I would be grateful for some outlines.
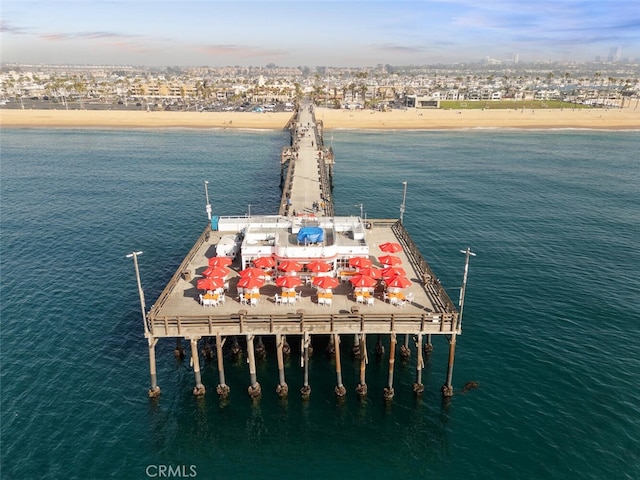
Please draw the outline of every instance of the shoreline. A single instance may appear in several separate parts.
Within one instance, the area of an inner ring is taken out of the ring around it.
[[[552,130],[567,129],[625,130],[640,130],[640,110],[628,107],[622,109],[530,109],[462,110],[410,109],[385,112],[366,110],[341,110],[316,108],[316,120],[322,121],[325,130],[425,130],[522,129]],[[248,129],[263,130],[284,129],[292,118],[294,113],[286,112],[260,113],[242,112],[156,112],[113,110],[26,110],[0,109],[0,128],[195,128]]]

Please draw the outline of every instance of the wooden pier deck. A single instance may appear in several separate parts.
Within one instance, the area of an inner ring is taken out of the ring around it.
[[[365,221],[359,217],[334,217],[330,192],[330,180],[324,158],[327,152],[323,145],[321,128],[315,123],[311,105],[303,102],[292,125],[292,145],[283,151],[282,163],[288,164],[279,214],[253,217],[213,217],[156,301],[147,312],[141,287],[139,283],[145,335],[148,340],[151,378],[150,398],[160,394],[156,376],[155,347],[160,339],[170,337],[189,340],[196,383],[193,394],[204,395],[205,389],[200,376],[198,342],[202,339],[215,338],[220,382],[216,389],[222,398],[230,394],[224,379],[223,345],[226,338],[241,336],[246,338],[250,378],[248,392],[253,398],[261,394],[261,388],[256,376],[254,341],[256,336],[275,335],[279,372],[278,395],[286,395],[288,391],[282,358],[287,336],[299,336],[304,340],[303,361],[305,369],[311,335],[329,335],[334,345],[339,345],[340,335],[356,335],[360,340],[360,349],[366,349],[366,334],[386,334],[390,336],[389,381],[384,393],[386,399],[393,398],[393,370],[397,335],[414,335],[418,357],[415,392],[421,394],[422,338],[426,337],[429,348],[432,335],[444,335],[449,341],[449,361],[443,395],[450,396],[454,393],[451,384],[456,338],[461,332],[461,316],[400,221],[396,219],[369,219]],[[295,302],[283,304],[276,296],[284,292],[274,281],[283,274],[276,268],[268,273],[267,281],[255,294],[255,303],[249,303],[238,289],[239,273],[261,257],[269,257],[279,264],[287,260],[296,260],[305,265],[314,260],[325,261],[333,266],[329,274],[340,281],[332,291],[330,304],[320,304],[318,289],[311,283],[313,273],[303,270],[296,274],[301,281]],[[398,244],[403,248],[396,254],[411,284],[402,290],[405,302],[392,301],[382,283],[377,284],[367,298],[356,298],[349,278],[355,273],[347,264],[354,257],[367,257],[374,267],[382,267],[378,257],[386,255],[378,246],[389,241]],[[227,273],[224,296],[218,295],[215,305],[202,306],[197,283],[213,256],[227,256],[232,262]],[[301,244],[296,234],[309,227],[324,232],[324,237],[318,242]],[[335,349],[337,381],[336,395],[342,396],[347,392],[340,377],[340,347]],[[366,354],[362,355],[361,382],[356,389],[359,395],[367,394],[364,376]],[[311,393],[306,373],[301,392],[304,397]],[[404,345],[400,354],[409,353]],[[328,158],[333,162],[333,151]]]
[[[232,264],[225,301],[217,306],[203,306],[198,302],[201,291],[196,288],[197,282],[215,251],[216,244],[225,236],[237,233],[228,231],[212,231],[207,227],[147,315],[148,335],[157,338],[163,337],[227,335],[260,334],[299,334],[305,331],[315,334],[374,333],[419,333],[426,334],[461,333],[456,323],[457,311],[444,290],[437,282],[423,279],[435,279],[422,257],[412,244],[404,227],[396,220],[372,219],[368,239],[375,246],[391,240],[405,245],[404,251],[396,253],[413,284],[405,290],[405,295],[413,294],[414,300],[401,308],[383,300],[383,293],[379,290],[373,293],[373,306],[356,302],[351,284],[347,281],[334,288],[332,306],[318,304],[316,290],[310,285],[304,284],[296,289],[301,293],[301,299],[294,304],[288,305],[275,304],[274,297],[282,290],[271,280],[261,287],[258,304],[254,306],[241,303],[237,291],[238,273],[242,268],[238,257]],[[370,255],[375,267],[379,263],[375,256]],[[383,256],[385,252],[377,251],[378,256]]]

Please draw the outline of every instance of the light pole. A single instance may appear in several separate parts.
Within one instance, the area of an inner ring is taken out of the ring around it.
[[[251,217],[251,208],[252,204],[248,204],[248,216]]]
[[[140,275],[139,270],[137,258],[138,256],[144,253],[141,251],[133,252],[130,254],[126,255],[126,258],[133,258],[136,276],[141,309],[145,332],[148,333],[148,330],[146,318],[144,294],[141,283]]]
[[[442,393],[445,398],[452,397],[454,393],[452,382],[456,342],[456,338],[458,331],[461,327],[464,304],[464,300],[467,280],[469,261],[470,256],[475,256],[475,253],[471,252],[470,247],[465,250],[461,250],[460,252],[466,255],[463,283],[460,292],[460,297],[459,302],[460,312],[458,318],[457,327],[451,333],[449,344],[449,353],[447,373],[446,383],[442,388]]]
[[[355,205],[353,205],[360,208],[360,217],[362,220],[364,215],[363,212],[363,203],[358,204]]]
[[[405,182],[402,182],[403,186],[403,198],[402,203],[400,207],[400,222],[403,223],[403,218],[405,211],[406,194],[407,190],[407,181],[403,181]]]
[[[150,335],[146,317],[144,294],[141,283],[138,264],[137,257],[143,253],[142,251],[135,251],[125,256],[128,258],[133,258],[136,276],[141,308],[145,334],[148,340],[150,371],[150,387],[148,392],[149,398],[155,398],[159,396],[161,392],[160,388],[157,384],[157,379],[155,355],[155,346],[158,340]]]
[[[204,181],[206,200],[206,210],[209,222],[210,220],[211,222],[212,214],[212,209],[209,201],[208,188],[208,183],[210,183],[206,180]]]
[[[460,250],[461,253],[465,254],[466,258],[465,261],[465,265],[463,279],[463,283],[460,292],[459,302],[460,312],[458,323],[458,326],[461,326],[462,318],[463,314],[465,294],[468,274],[470,256],[476,256],[476,254],[471,251],[469,246],[466,250]]]

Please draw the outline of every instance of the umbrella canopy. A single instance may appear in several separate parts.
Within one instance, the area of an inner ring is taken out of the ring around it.
[[[359,275],[364,275],[369,276],[375,279],[378,279],[382,277],[382,272],[379,268],[373,267],[365,267],[359,269],[358,272]]]
[[[401,267],[388,267],[382,270],[382,276],[385,281],[387,281],[397,276],[406,276],[406,271]]]
[[[288,288],[293,288],[297,286],[301,285],[302,281],[299,277],[295,276],[282,276],[277,278],[275,282],[277,286]]]
[[[292,260],[285,260],[279,264],[278,268],[280,271],[289,272],[296,272],[301,270],[303,265],[296,261]]]
[[[385,283],[387,283],[387,287],[391,287],[404,288],[408,287],[413,283],[405,277],[403,276],[396,276]]]
[[[237,286],[242,288],[251,289],[258,288],[264,285],[264,281],[262,278],[251,276],[241,276],[238,281]]]
[[[255,267],[249,267],[239,272],[241,277],[264,277],[265,273],[262,269]]]
[[[399,257],[391,255],[386,255],[378,257],[379,262],[384,265],[393,266],[402,263],[402,261]]]
[[[201,290],[213,290],[224,287],[224,280],[219,277],[206,277],[204,278],[198,279],[197,284],[197,288]]]
[[[350,282],[352,283],[354,287],[361,288],[367,288],[375,286],[377,283],[377,281],[371,277],[366,275],[362,275],[358,274],[350,278]]]
[[[260,257],[256,259],[252,260],[255,267],[262,268],[271,268],[275,266],[275,260],[272,256],[269,256],[265,257]]]
[[[224,277],[229,274],[230,270],[226,267],[222,266],[211,266],[202,272],[202,276],[209,277]]]
[[[317,273],[322,272],[327,272],[333,269],[332,265],[326,262],[318,260],[317,260],[309,262],[306,266],[306,267],[309,271]]]
[[[393,242],[387,242],[379,245],[380,250],[387,253],[396,253],[402,251],[402,248],[400,244]]]
[[[209,258],[208,263],[209,266],[221,266],[225,267],[231,265],[233,261],[234,260],[230,257],[222,257],[217,256]]]
[[[353,257],[349,259],[349,266],[353,267],[362,268],[369,267],[373,264],[372,263],[370,259],[366,257]]]
[[[334,288],[338,286],[340,282],[337,278],[329,277],[315,277],[313,280],[313,284],[323,289],[329,289]]]

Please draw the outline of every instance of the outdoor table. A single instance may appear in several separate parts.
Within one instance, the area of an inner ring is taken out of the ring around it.
[[[202,305],[205,306],[217,306],[218,304],[219,299],[219,295],[217,294],[205,294],[202,298]]]
[[[405,300],[405,296],[403,292],[398,292],[396,293],[389,293],[387,294],[389,298],[393,298],[401,300]]]

